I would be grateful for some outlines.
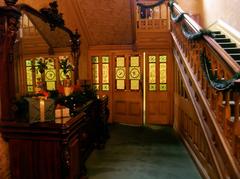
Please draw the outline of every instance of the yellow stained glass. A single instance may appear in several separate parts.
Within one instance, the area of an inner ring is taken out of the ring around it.
[[[133,66],[139,66],[139,56],[133,56],[131,57],[130,58],[130,62],[131,60],[130,65]]]
[[[102,83],[109,83],[109,64],[102,64]]]
[[[149,83],[156,83],[156,64],[154,63],[149,63]]]
[[[109,63],[109,57],[107,56],[103,56],[102,59],[102,63]]]
[[[27,85],[33,85],[33,79],[32,74],[33,76],[32,71],[32,67],[26,67],[27,83]]]
[[[126,68],[124,67],[119,67],[115,68],[115,75],[116,73],[115,78],[116,79],[125,79],[126,77]]]
[[[91,56],[92,63],[99,63],[99,57],[97,56],[93,56],[92,58]]]
[[[159,59],[160,63],[168,62],[167,61],[167,56],[165,55],[161,55],[163,56],[159,56]]]
[[[125,89],[125,85],[124,80],[117,80],[117,88],[118,90],[122,90]]]
[[[92,71],[93,75],[92,73],[93,77],[93,83],[99,83],[99,65],[97,64],[92,64]]]
[[[129,79],[135,79],[136,81],[136,79],[140,80],[141,76],[140,75],[140,67],[129,67]]]
[[[47,68],[50,69],[54,69],[54,58],[49,58],[45,59],[45,61],[47,64]]]
[[[147,57],[149,58],[149,63],[155,63],[156,61],[156,56],[151,56]]]
[[[54,69],[48,69],[46,70],[45,71],[45,80],[48,81],[56,81],[56,70]]]
[[[167,83],[167,67],[166,63],[160,63],[160,83]]]
[[[95,90],[99,90],[99,85],[93,85],[93,87]]]
[[[27,86],[27,91],[29,92],[33,92],[34,90],[33,91],[33,86]]]
[[[32,66],[32,61],[30,60],[26,60],[26,66]]]
[[[167,89],[167,84],[160,84],[160,91],[166,91]]]
[[[105,84],[103,85],[102,86],[102,91],[109,91],[109,84]]]
[[[46,82],[47,90],[55,90],[55,82],[54,81],[52,82]]]
[[[131,80],[131,90],[139,90],[139,80]]]
[[[60,69],[59,71],[60,77],[60,79],[61,81],[66,79],[66,75],[64,74],[63,69]],[[70,71],[68,71],[67,74],[71,79],[72,76],[72,72]]]
[[[156,91],[156,84],[149,84],[149,91]]]
[[[116,60],[116,66],[119,67],[124,67],[125,65],[125,58],[123,57],[117,57]]]

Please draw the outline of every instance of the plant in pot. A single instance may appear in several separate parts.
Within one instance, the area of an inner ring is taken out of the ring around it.
[[[47,63],[49,62],[45,61],[43,60],[45,59],[41,58],[37,60],[36,63],[36,69],[41,75],[42,76],[37,78],[36,86],[36,90],[35,88],[36,93],[38,93],[42,91],[45,91],[46,86],[45,81],[45,73],[44,73],[47,68],[48,70]]]
[[[64,92],[65,96],[69,96],[73,91],[73,87],[70,76],[71,72],[74,70],[74,66],[70,63],[68,58],[62,58],[59,63],[65,78],[63,81]]]

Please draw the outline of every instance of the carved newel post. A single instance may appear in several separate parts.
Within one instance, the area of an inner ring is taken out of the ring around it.
[[[17,8],[15,6],[17,0],[5,0],[6,6],[4,6],[0,7],[0,120],[4,119],[8,120],[12,117],[11,113],[11,109],[12,103],[15,97],[14,71],[13,60],[13,49],[14,43],[16,39],[18,29],[19,21],[21,14]]]

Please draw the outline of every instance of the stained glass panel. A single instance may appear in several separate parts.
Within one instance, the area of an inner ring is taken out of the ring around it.
[[[137,56],[134,56],[130,57],[130,62],[131,60],[130,64],[132,67],[135,66],[139,66],[139,57]]]
[[[99,83],[99,65],[97,64],[92,64],[92,71],[93,75],[92,73],[93,77],[93,83]]]
[[[92,62],[93,63],[99,63],[99,57],[98,56],[94,56],[91,58]]]
[[[156,84],[149,84],[149,91],[156,91]]]
[[[167,84],[160,84],[160,91],[166,91],[167,89]]]
[[[102,59],[102,63],[109,63],[109,57],[107,56],[103,56]]]
[[[102,64],[102,83],[109,83],[109,64]]]
[[[131,90],[139,90],[139,80],[131,80]]]
[[[124,67],[125,65],[125,58],[123,57],[117,57],[116,60],[116,66],[119,67]]]
[[[156,83],[156,64],[154,63],[149,63],[149,83]]]
[[[103,84],[102,87],[102,91],[109,91],[109,84]]]
[[[117,82],[117,88],[118,90],[122,90],[125,89],[125,85],[124,80],[116,80]]]
[[[160,63],[164,63],[167,62],[167,56],[165,55],[161,55],[163,56],[159,56],[159,59]]]
[[[147,57],[149,58],[149,63],[155,63],[156,61],[156,56],[151,56]]]
[[[167,67],[166,63],[160,63],[160,83],[167,83]]]

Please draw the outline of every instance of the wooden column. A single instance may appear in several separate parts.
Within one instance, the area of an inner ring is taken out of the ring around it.
[[[21,14],[15,6],[16,0],[5,0],[6,6],[0,7],[0,120],[9,119],[13,116],[12,115],[11,109],[12,103],[15,97],[14,71],[13,56],[13,46],[15,41],[18,28],[19,20]]]

